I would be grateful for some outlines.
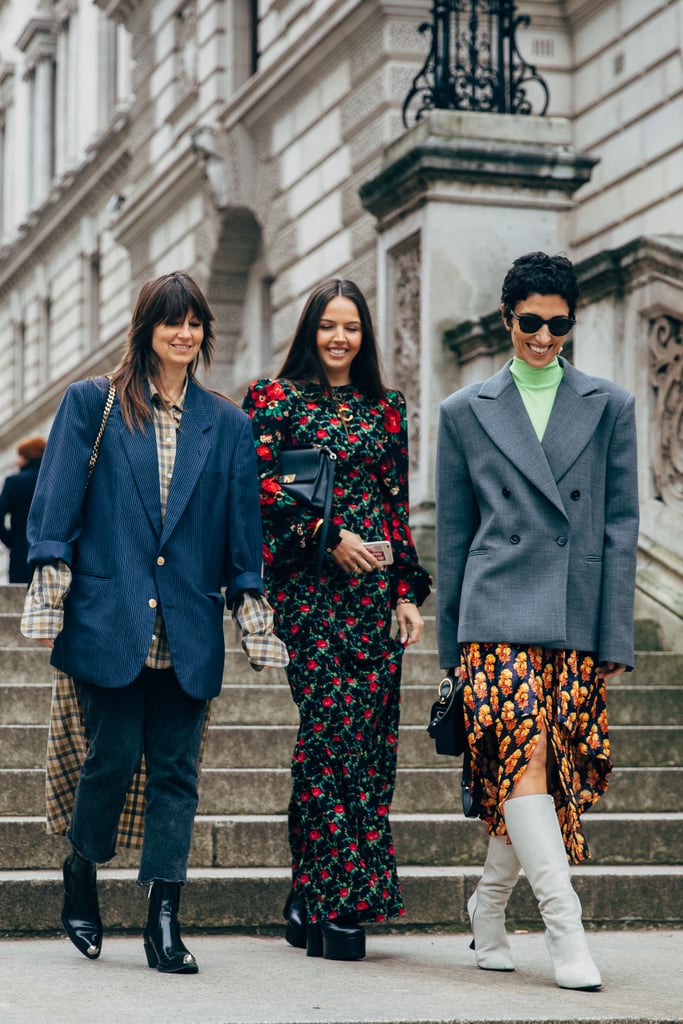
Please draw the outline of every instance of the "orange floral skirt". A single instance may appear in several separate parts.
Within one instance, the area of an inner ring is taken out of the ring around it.
[[[506,836],[503,805],[528,765],[542,727],[546,729],[555,763],[549,785],[570,863],[581,863],[590,856],[579,817],[604,794],[612,767],[606,705],[606,682],[596,674],[597,661],[591,653],[550,649],[539,646],[469,642],[462,645],[461,662],[464,684],[465,723],[472,756],[473,785],[481,800],[480,818],[487,823],[489,835]]]

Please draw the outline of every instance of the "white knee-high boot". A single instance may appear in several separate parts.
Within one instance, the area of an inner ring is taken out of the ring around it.
[[[598,989],[601,984],[601,977],[589,951],[581,919],[581,904],[572,886],[567,858],[552,796],[544,794],[508,799],[505,804],[505,821],[509,837],[538,902],[540,912],[546,928],[545,939],[553,964],[556,982],[560,987],[574,989]]]
[[[492,836],[489,840],[488,852],[482,875],[477,887],[468,901],[467,908],[474,937],[472,945],[477,965],[484,970],[510,971],[515,970],[505,926],[505,908],[520,871],[520,863],[514,850],[505,837]]]

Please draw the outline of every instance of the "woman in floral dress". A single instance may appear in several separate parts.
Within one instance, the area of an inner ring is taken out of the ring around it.
[[[464,678],[465,717],[473,769],[473,784],[490,837],[483,875],[468,903],[477,965],[486,970],[510,971],[515,968],[505,928],[505,908],[522,866],[538,901],[558,986],[575,989],[599,989],[602,980],[588,948],[567,862],[582,863],[589,855],[579,817],[604,793],[612,766],[606,713],[606,680],[633,666],[633,611],[638,523],[634,397],[612,382],[586,375],[558,356],[574,321],[579,285],[569,259],[536,252],[517,258],[503,281],[500,310],[515,356],[491,379],[462,389],[442,402],[437,453],[437,629],[441,665]]]
[[[404,913],[389,820],[396,771],[401,665],[404,648],[420,639],[423,624],[418,608],[430,591],[430,577],[419,564],[409,528],[407,425],[405,399],[382,383],[373,328],[366,300],[351,281],[335,279],[324,282],[309,295],[278,378],[252,382],[243,405],[252,418],[261,483],[265,578],[280,637],[288,644],[291,661],[286,672],[301,720],[292,760],[292,791],[289,812],[289,835],[293,861],[293,886],[285,908],[288,942],[329,959],[361,959],[366,951],[362,921],[384,920]],[[294,501],[278,484],[278,460],[283,445],[326,445],[337,454],[333,506],[320,580],[315,580],[321,521],[318,512]],[[394,563],[384,567],[362,544],[380,539],[390,542]],[[396,610],[399,634],[391,636],[392,608]]]

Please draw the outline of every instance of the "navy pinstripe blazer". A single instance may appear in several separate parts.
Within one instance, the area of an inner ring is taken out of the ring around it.
[[[484,383],[470,385],[450,396],[441,404],[437,453],[436,519],[437,537],[437,627],[440,664],[445,667],[459,665],[461,641],[511,642],[596,652],[600,660],[633,665],[633,609],[639,517],[634,396],[609,381],[588,376],[560,358],[564,373],[542,442],[538,440],[507,364]]]
[[[184,691],[195,698],[213,698],[220,690],[224,665],[223,608],[241,589],[263,590],[261,572],[262,542],[257,475],[250,419],[230,403],[189,381],[178,438],[175,465],[162,528],[155,433],[153,423],[131,433],[122,420],[118,398],[113,405],[91,481],[84,499],[88,462],[101,420],[108,384],[105,378],[74,383],[66,390],[50,433],[29,516],[29,563],[42,564],[61,559],[72,567],[72,584],[64,606],[64,627],[55,642],[51,664],[67,674],[106,687],[121,687],[131,682],[141,671],[150,645],[157,603],[161,603],[175,672]]]

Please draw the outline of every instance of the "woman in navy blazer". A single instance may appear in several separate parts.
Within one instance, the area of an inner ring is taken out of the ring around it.
[[[186,273],[176,272],[145,283],[136,302],[124,357],[110,378],[78,381],[66,390],[51,431],[29,517],[29,562],[36,567],[28,602],[33,604],[33,636],[53,647],[51,664],[74,679],[85,722],[89,751],[81,769],[68,836],[74,849],[64,864],[65,899],[62,919],[70,939],[91,960],[100,955],[102,927],[97,898],[95,864],[113,858],[118,821],[127,789],[144,753],[147,774],[145,816],[139,882],[150,885],[149,915],[143,938],[148,964],[164,972],[195,973],[198,965],[181,940],[177,917],[180,887],[184,883],[198,793],[198,763],[208,701],[220,691],[224,663],[223,610],[247,592],[262,594],[259,496],[250,421],[235,405],[198,385],[195,374],[200,357],[208,367],[214,346],[213,317],[201,290]],[[89,484],[87,470],[111,381],[117,391]]]
[[[482,877],[468,904],[478,967],[493,970],[514,970],[505,927],[505,908],[521,864],[539,902],[558,986],[597,989],[602,981],[588,949],[568,866],[589,856],[579,817],[605,791],[611,766],[604,681],[633,666],[633,610],[638,522],[634,397],[610,382],[587,376],[558,356],[573,322],[579,290],[573,266],[566,257],[532,253],[515,260],[503,283],[500,311],[514,348],[514,358],[490,380],[464,388],[441,403],[437,455],[437,621],[440,662],[452,676],[464,676],[465,718],[473,769],[473,789],[491,840]]]

